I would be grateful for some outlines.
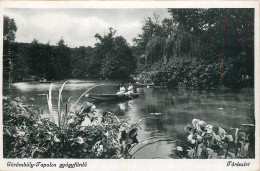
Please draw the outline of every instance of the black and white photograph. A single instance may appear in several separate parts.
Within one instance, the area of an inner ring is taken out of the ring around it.
[[[162,8],[138,6],[134,8],[109,7],[105,8],[93,7],[21,7],[4,7],[2,13],[3,33],[2,54],[2,141],[2,158],[6,160],[11,159],[88,159],[118,159],[123,160],[136,159],[167,159],[175,163],[185,158],[187,162],[197,159],[207,161],[218,159],[225,162],[223,166],[247,167],[253,165],[245,161],[258,159],[259,141],[259,133],[256,128],[258,115],[255,111],[256,105],[256,70],[255,66],[256,54],[256,36],[260,30],[256,30],[256,7],[189,7],[176,7],[169,5]],[[19,169],[25,163],[9,162],[10,169]],[[78,163],[76,167],[84,167],[84,163]]]

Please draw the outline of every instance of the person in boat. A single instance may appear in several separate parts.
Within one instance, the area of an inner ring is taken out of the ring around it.
[[[133,94],[134,93],[134,89],[131,83],[130,82],[127,90],[129,91],[124,94],[130,95],[128,94]]]
[[[44,78],[42,78],[38,81],[41,82],[45,82],[48,81]]]
[[[121,84],[119,86],[119,91],[115,94],[120,95],[121,95],[125,94],[125,90],[126,91],[124,86]]]

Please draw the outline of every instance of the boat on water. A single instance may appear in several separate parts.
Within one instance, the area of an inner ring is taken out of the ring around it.
[[[135,85],[135,87],[139,88],[144,87],[153,87],[156,85],[153,83],[142,83],[136,82]]]
[[[135,85],[134,83],[135,87],[141,88],[139,87],[148,87],[155,86],[155,85],[151,79],[146,77],[138,76],[133,76],[133,80],[135,81]]]
[[[99,100],[106,101],[111,100],[109,101],[116,100],[130,100],[136,98],[137,98],[141,95],[138,93],[134,93],[132,94],[126,94],[128,95],[124,94],[121,95],[117,94],[92,94],[84,95],[88,98]]]
[[[38,83],[52,83],[52,81],[47,81],[46,79],[42,79],[38,81],[40,82]]]
[[[39,83],[52,83],[52,81],[39,81]]]

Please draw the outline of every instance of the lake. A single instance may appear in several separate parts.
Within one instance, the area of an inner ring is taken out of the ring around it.
[[[139,141],[152,137],[155,139],[145,141],[153,142],[145,145],[141,143],[131,150],[134,154],[134,158],[141,158],[145,159],[154,158],[172,158],[174,148],[178,145],[178,142],[168,140],[175,140],[186,141],[184,126],[191,123],[192,119],[196,118],[204,120],[208,124],[215,126],[219,126],[225,129],[229,133],[233,133],[230,128],[235,127],[241,127],[241,124],[248,123],[255,124],[254,111],[254,96],[253,89],[237,91],[233,90],[224,90],[221,101],[220,96],[220,90],[209,90],[199,91],[195,90],[175,89],[143,88],[138,88],[136,91],[140,92],[140,97],[136,99],[126,101],[102,102],[96,102],[85,97],[82,100],[92,101],[97,107],[98,115],[107,110],[117,110],[119,120],[128,120],[131,122],[137,122],[143,118],[147,118],[140,122],[140,129],[137,137]],[[4,95],[8,92],[14,97],[20,97],[24,96],[26,99],[35,98],[34,102],[27,101],[31,105],[37,105],[43,112],[44,117],[48,117],[48,110],[46,94],[47,94],[50,84],[46,83],[30,82],[19,82],[11,85],[9,90],[4,84]],[[119,82],[115,81],[69,80],[65,86],[63,92],[63,100],[65,101],[70,97],[75,101],[89,88],[95,85],[104,84],[91,90],[89,94],[115,93]],[[53,86],[53,99],[54,109],[57,110],[58,89],[62,86],[63,81],[56,81]],[[164,137],[165,141],[157,141],[156,137]],[[143,146],[142,150],[136,150]]]

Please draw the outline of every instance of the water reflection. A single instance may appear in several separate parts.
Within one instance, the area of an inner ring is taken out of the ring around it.
[[[137,122],[143,118],[150,117],[143,120],[140,124],[141,129],[138,133],[138,139],[141,140],[151,137],[166,137],[171,140],[186,141],[185,133],[183,129],[186,124],[190,123],[193,118],[199,118],[214,126],[219,126],[230,132],[230,127],[240,127],[241,123],[250,123],[254,124],[255,120],[254,115],[254,96],[252,92],[234,91],[226,91],[223,95],[222,100],[220,100],[219,91],[198,91],[169,89],[141,88],[136,90],[141,94],[139,98],[126,101],[113,101],[101,102],[93,101],[97,106],[97,110],[99,115],[108,110],[114,110],[121,121]],[[69,80],[63,91],[63,97],[64,101],[71,97],[73,102],[87,89],[95,85],[103,83],[104,85],[94,89],[90,92],[94,94],[111,93],[115,93],[118,82],[108,81],[104,82],[87,80]],[[33,105],[39,105],[40,109],[46,114],[48,113],[47,100],[44,94],[48,94],[49,84],[40,84],[36,82],[18,83],[12,84],[12,97],[23,96],[27,99],[33,97],[36,102],[27,102]],[[174,158],[173,152],[178,142],[168,141],[159,141],[145,146],[139,151],[135,153],[134,158]],[[58,89],[63,82],[54,82],[53,99],[53,103],[57,104]],[[92,99],[84,98],[83,100],[91,101]],[[57,109],[57,105],[54,105],[54,109]],[[7,92],[8,88],[3,91]]]

